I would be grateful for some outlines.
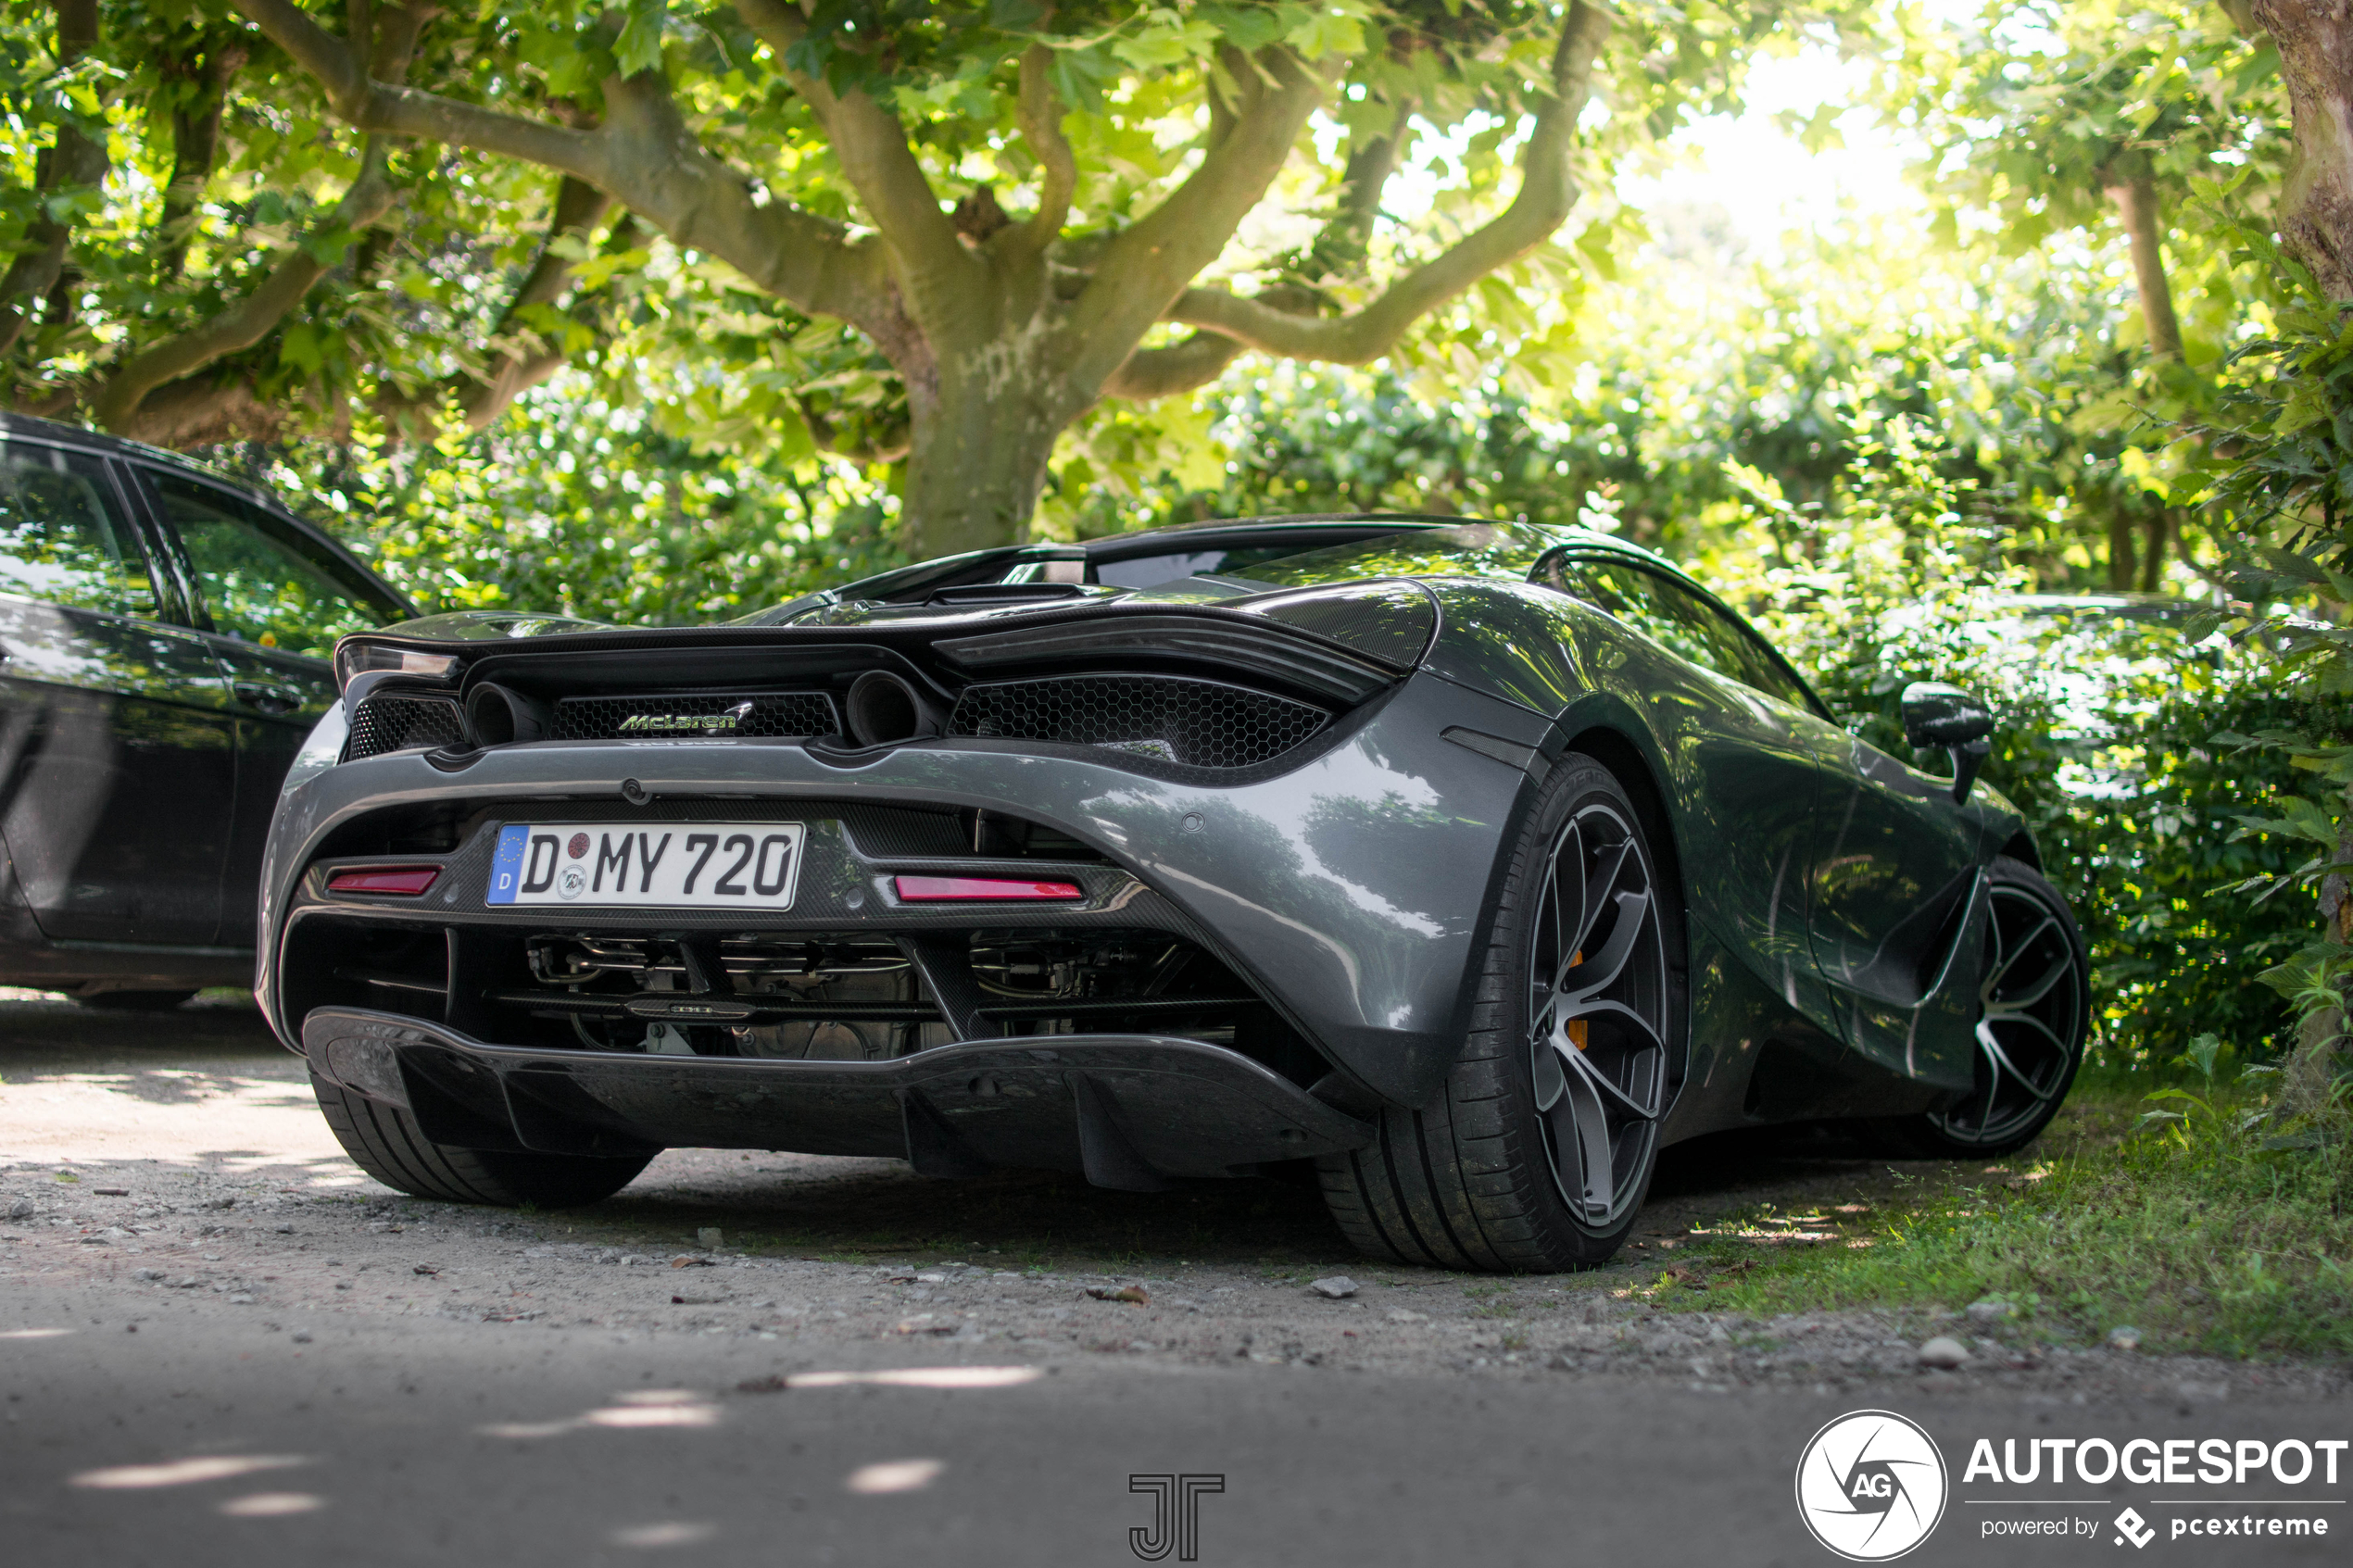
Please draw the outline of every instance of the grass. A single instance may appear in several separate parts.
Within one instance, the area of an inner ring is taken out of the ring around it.
[[[2022,1332],[2054,1341],[2095,1341],[2121,1325],[2138,1329],[2145,1350],[2196,1351],[2231,1357],[2342,1357],[2353,1352],[2353,1163],[2342,1125],[2288,1135],[2266,1118],[2261,1082],[2242,1077],[2234,1085],[2163,1086],[2125,1078],[2079,1088],[2070,1108],[2073,1136],[2052,1138],[1997,1164],[1907,1178],[1894,1203],[1781,1212],[1758,1208],[1693,1236],[1643,1295],[1661,1307],[1768,1314],[1858,1306],[1960,1306],[1989,1297],[2012,1302]],[[2170,1110],[2177,1120],[2146,1122],[2142,1111]]]

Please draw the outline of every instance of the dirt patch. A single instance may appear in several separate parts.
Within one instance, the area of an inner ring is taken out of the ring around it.
[[[1844,1213],[1869,1214],[1923,1183],[1992,1180],[1983,1166],[1892,1166],[1831,1139],[1716,1139],[1670,1152],[1632,1244],[1612,1267],[1572,1275],[1495,1280],[1373,1264],[1342,1246],[1305,1180],[1196,1183],[1155,1196],[1105,1192],[1071,1178],[1010,1172],[969,1183],[929,1183],[897,1162],[673,1149],[617,1198],[585,1210],[541,1216],[422,1202],[386,1194],[341,1159],[306,1095],[299,1063],[271,1044],[249,1013],[187,1024],[18,1005],[0,1017],[0,1272],[28,1327],[69,1286],[102,1286],[128,1323],[168,1314],[245,1314],[292,1334],[422,1315],[520,1332],[545,1325],[636,1336],[739,1336],[775,1343],[780,1365],[811,1364],[857,1340],[982,1347],[1030,1360],[1115,1354],[1296,1367],[1493,1375],[1644,1375],[1697,1386],[1905,1385],[2011,1391],[2033,1400],[2078,1402],[2155,1394],[2191,1399],[2342,1393],[2340,1369],[2152,1358],[2106,1346],[2032,1345],[2008,1324],[1934,1309],[1750,1317],[1709,1311],[1658,1312],[1643,1297],[1698,1233],[1735,1214],[1758,1232],[1755,1247],[1838,1245]],[[1923,1367],[1919,1347],[1937,1336],[1958,1338],[1968,1359],[1950,1371]],[[2106,1135],[2090,1117],[2068,1124],[2060,1137]],[[1761,1210],[1798,1223],[1752,1223]]]

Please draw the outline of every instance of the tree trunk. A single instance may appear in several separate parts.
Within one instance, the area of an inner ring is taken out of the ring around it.
[[[0,354],[13,347],[29,324],[33,302],[49,293],[64,271],[70,238],[70,223],[44,211],[27,225],[21,248],[0,277]],[[108,157],[103,140],[94,141],[70,124],[57,127],[52,147],[38,155],[35,186],[42,194],[100,182],[107,172]],[[55,0],[58,61],[69,66],[96,45],[99,27],[98,0]]]
[[[2179,360],[2183,358],[2182,343],[2161,251],[2161,224],[2158,202],[2151,177],[2144,166],[2108,188],[2128,235],[2145,329],[2153,358]]]
[[[2159,510],[2153,514],[2145,523],[2145,552],[2141,570],[2140,589],[2145,593],[2157,593],[2161,586],[2171,520],[2171,511]]]
[[[937,387],[925,396],[911,386],[912,438],[902,495],[901,531],[912,558],[921,559],[1021,542],[1044,484],[1055,440],[1069,420],[1048,401],[1050,372],[1005,371],[999,363],[975,365],[969,360],[956,370],[943,367]],[[996,362],[994,352],[972,357]]]
[[[2353,302],[2353,0],[2254,0],[2253,16],[2276,44],[2292,111],[2294,150],[2274,220],[2290,252],[2312,271],[2323,294],[2334,302]]]
[[[2353,306],[2353,0],[2252,0],[2252,17],[2276,45],[2291,107],[2294,151],[2272,219],[2288,251],[2309,270],[2323,296],[2341,306]],[[2346,1009],[2340,1005],[2308,1014],[2301,1022],[2298,1047],[2286,1066],[2283,1097],[2291,1109],[2316,1110],[2332,1091],[2344,1036]],[[2322,884],[2321,911],[2329,939],[2341,945],[2353,937],[2353,907],[2344,872],[2332,872]],[[2353,862],[2353,841],[2341,819],[2335,864]],[[2344,798],[2353,806],[2353,789]]]
[[[2131,520],[2127,512],[2120,506],[2111,510],[2108,522],[2108,579],[2110,591],[2124,592],[2133,588],[2135,575],[2135,558]]]

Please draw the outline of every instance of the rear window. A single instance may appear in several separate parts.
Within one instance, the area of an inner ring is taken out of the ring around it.
[[[1308,586],[1368,578],[1468,576],[1526,581],[1538,560],[1560,541],[1533,525],[1504,523],[1465,523],[1314,550],[1254,565],[1227,569],[1220,574],[1282,586]]]
[[[1294,560],[1308,553],[1296,545],[1277,545],[1239,548],[1214,548],[1188,553],[1170,553],[1101,563],[1094,568],[1094,579],[1103,584],[1142,590],[1199,576],[1252,575],[1252,570],[1274,562]],[[1353,549],[1362,546],[1353,545],[1340,547]]]

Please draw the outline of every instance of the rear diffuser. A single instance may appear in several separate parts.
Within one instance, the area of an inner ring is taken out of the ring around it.
[[[1147,1035],[1097,1035],[964,1042],[879,1062],[687,1057],[500,1046],[474,1039],[437,1023],[389,1012],[321,1006],[305,1018],[302,1041],[314,1072],[350,1091],[412,1112],[426,1138],[454,1147],[622,1158],[668,1147],[736,1148],[833,1155],[907,1158],[921,1174],[966,1177],[997,1166],[1070,1170],[1107,1187],[1153,1191],[1171,1178],[1239,1176],[1271,1162],[1364,1147],[1374,1131],[1249,1058],[1215,1044]]]

